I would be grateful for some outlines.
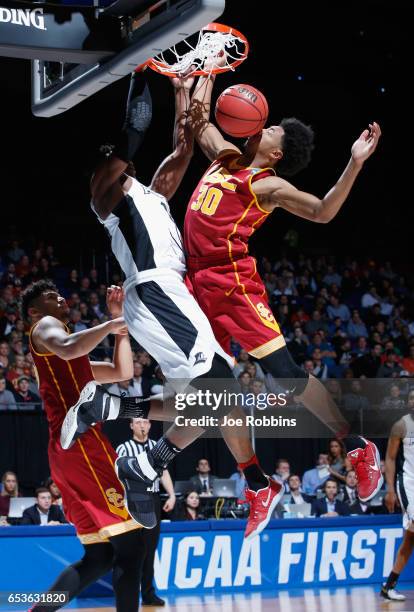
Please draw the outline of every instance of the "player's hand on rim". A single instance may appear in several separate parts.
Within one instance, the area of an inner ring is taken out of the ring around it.
[[[192,87],[194,83],[195,77],[193,76],[193,72],[196,68],[196,66],[192,65],[186,71],[182,73],[175,77],[171,77],[170,80],[175,90],[176,89],[183,89],[189,91]]]
[[[352,157],[355,162],[362,163],[372,155],[376,148],[381,135],[381,130],[379,124],[375,122],[369,125],[369,129],[365,129],[354,143],[351,150]]]

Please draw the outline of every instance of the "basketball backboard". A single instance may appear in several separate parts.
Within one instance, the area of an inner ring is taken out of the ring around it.
[[[79,7],[72,17],[78,20],[77,31],[79,35],[71,49],[65,48],[62,52],[62,61],[56,61],[56,50],[53,61],[47,58],[32,60],[32,110],[35,116],[49,117],[64,112],[105,87],[131,73],[137,66],[194,33],[221,15],[225,4],[225,0],[117,0],[105,8],[94,8],[94,17]],[[50,20],[50,28],[57,26]],[[119,11],[129,11],[121,16]],[[76,35],[74,29],[71,34]]]

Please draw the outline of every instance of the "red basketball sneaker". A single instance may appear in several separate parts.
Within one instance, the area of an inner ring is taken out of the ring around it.
[[[358,494],[360,501],[364,503],[370,500],[381,489],[384,480],[380,468],[380,458],[378,450],[375,444],[362,438],[366,444],[365,449],[359,448],[346,453],[356,473],[358,482],[357,486]]]
[[[244,537],[250,539],[264,530],[268,523],[277,504],[282,496],[284,489],[282,485],[270,477],[268,487],[254,491],[246,488],[246,499],[250,505],[250,511]]]

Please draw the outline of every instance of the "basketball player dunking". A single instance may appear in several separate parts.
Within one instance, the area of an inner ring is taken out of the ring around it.
[[[300,401],[332,429],[336,437],[345,438],[349,458],[357,473],[360,501],[368,501],[381,487],[383,480],[379,467],[379,456],[375,445],[358,436],[348,437],[349,426],[323,386],[316,378],[309,376],[295,364],[286,347],[284,338],[267,302],[265,288],[257,272],[255,259],[248,254],[248,239],[278,207],[300,217],[319,223],[326,223],[333,219],[345,201],[365,161],[375,150],[381,134],[379,125],[374,123],[362,133],[352,146],[350,161],[336,184],[322,199],[297,189],[275,174],[275,167],[287,175],[293,175],[309,163],[313,144],[313,131],[295,118],[284,119],[280,125],[273,125],[248,139],[243,153],[233,144],[225,140],[218,129],[209,122],[211,97],[215,75],[198,78],[189,110],[189,124],[200,146],[212,163],[197,186],[190,200],[185,218],[184,241],[187,257],[188,281],[198,302],[210,321],[217,340],[225,351],[229,351],[231,336],[256,359],[264,369],[276,378],[295,379],[295,389]]]
[[[85,551],[82,559],[65,569],[52,586],[50,591],[67,591],[71,600],[87,586],[112,569],[117,612],[135,612],[138,608],[138,578],[142,556],[139,526],[129,515],[124,502],[124,492],[114,470],[116,455],[109,441],[101,431],[100,425],[90,429],[67,451],[63,450],[59,441],[62,423],[69,407],[78,399],[80,391],[92,378],[104,384],[132,377],[132,355],[128,336],[125,332],[125,322],[121,317],[123,297],[122,290],[117,287],[108,288],[107,307],[114,319],[90,329],[70,335],[66,324],[69,320],[69,307],[51,282],[41,280],[28,287],[22,295],[23,316],[32,320],[33,325],[30,332],[30,350],[37,370],[40,391],[49,425],[49,439],[48,454],[52,478],[61,491],[65,516],[74,526]],[[110,333],[116,334],[113,363],[90,362],[87,355]],[[41,612],[61,607],[50,605],[35,605],[32,609]]]
[[[190,89],[194,79],[173,79],[176,103],[175,150],[161,165],[155,174],[149,188],[136,181],[130,162],[142,140],[151,118],[151,103],[148,89],[145,85],[145,74],[135,74],[132,80],[125,125],[120,139],[112,153],[97,169],[92,181],[92,208],[111,238],[112,249],[126,277],[124,315],[130,333],[158,362],[164,374],[176,391],[183,391],[188,387],[205,390],[208,379],[223,379],[228,381],[227,389],[236,384],[232,371],[233,360],[221,348],[214,337],[209,321],[189,292],[184,282],[186,267],[180,234],[170,214],[167,199],[175,193],[191,158],[193,140],[186,135],[186,113],[190,100]],[[129,494],[127,500],[129,512],[147,529],[156,525],[156,513],[142,513],[140,498],[134,500],[135,490],[141,495],[143,483],[152,484],[179,452],[204,433],[202,427],[183,427],[174,423],[152,449],[136,458],[120,457],[116,463],[118,476]],[[281,485],[265,475],[259,466],[250,441],[248,428],[234,433],[234,428],[222,427],[221,432],[235,459],[244,471],[249,488],[250,513],[245,536],[252,536],[264,529],[282,493]],[[87,424],[117,417],[118,411],[131,403],[131,399],[112,396],[96,383],[90,383],[82,390],[79,400],[68,413],[62,428],[62,444],[66,449],[85,429]],[[148,402],[141,402],[142,412],[135,417],[154,418]],[[238,408],[231,415],[243,419],[244,413]]]

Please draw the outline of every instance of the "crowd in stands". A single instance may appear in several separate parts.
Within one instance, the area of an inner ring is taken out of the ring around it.
[[[338,403],[346,408],[364,409],[370,406],[364,390],[364,379],[388,379],[392,382],[381,402],[380,409],[414,410],[414,387],[410,380],[414,375],[414,287],[410,279],[388,261],[358,261],[350,257],[339,260],[322,256],[313,257],[297,254],[272,261],[264,257],[258,265],[266,286],[269,303],[287,341],[288,348],[296,361],[304,370],[327,382],[329,390]],[[41,410],[35,371],[29,349],[29,323],[22,320],[19,311],[19,298],[22,291],[31,282],[45,278],[53,280],[70,307],[70,330],[77,331],[98,325],[108,317],[105,304],[107,284],[120,282],[120,275],[93,268],[81,273],[60,263],[53,245],[41,243],[32,249],[15,239],[0,254],[0,411]],[[343,505],[352,506],[359,503],[353,494],[355,476],[345,464],[345,452],[340,442],[333,440],[329,447],[302,476],[291,473],[289,460],[279,460],[275,474],[285,482],[285,494],[306,504],[310,495],[313,514],[324,516],[343,513]],[[164,380],[161,370],[145,350],[133,343],[134,359],[134,374],[132,379],[112,385],[109,391],[122,395],[140,396],[160,391]],[[243,390],[257,395],[270,389],[272,384],[259,364],[237,343],[233,343],[232,350],[237,361],[235,371]],[[204,484],[199,477],[202,472],[199,465],[196,478],[190,484],[180,511],[182,517],[195,519],[203,516],[202,499],[211,492],[210,474]],[[92,358],[98,360],[109,360],[112,354],[111,337],[107,337],[94,352]],[[243,501],[243,474],[237,472],[230,477],[236,481],[237,498]],[[9,496],[7,480],[3,484],[1,498]],[[4,524],[7,512],[2,508],[0,515]],[[51,492],[51,504],[56,503],[56,496]],[[322,495],[323,503],[317,503],[317,495]],[[360,504],[361,513],[370,510]],[[344,389],[343,381],[349,382]]]

